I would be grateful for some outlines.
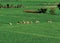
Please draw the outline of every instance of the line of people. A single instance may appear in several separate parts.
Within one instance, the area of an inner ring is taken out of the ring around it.
[[[4,5],[0,4],[0,8],[20,8],[25,7],[21,4],[14,5],[12,3],[11,5],[9,4]]]
[[[33,23],[37,24],[42,23],[38,20],[34,21],[36,22],[30,21],[23,21],[21,22],[19,21],[15,24],[33,24]],[[47,23],[53,23],[53,20],[48,20]],[[12,21],[11,23],[10,21],[9,25],[13,25]]]
[[[17,24],[29,24],[36,23],[37,24],[41,22],[38,20],[34,21],[36,22],[30,21],[26,21],[22,20],[24,21],[18,21]],[[12,21],[11,23],[10,21],[9,25],[13,25]]]

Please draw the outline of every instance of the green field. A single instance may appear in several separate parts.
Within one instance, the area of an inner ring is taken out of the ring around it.
[[[34,1],[31,0],[31,3],[30,4],[26,4],[28,3],[27,0],[25,1],[22,0],[23,3],[22,4],[26,7],[22,8],[1,8],[0,11],[0,43],[60,43],[60,10],[57,8],[55,8],[55,14],[57,15],[51,15],[49,12],[50,9],[48,8],[47,12],[45,14],[41,13],[42,14],[36,13],[27,13],[23,11],[25,10],[37,10],[38,8],[45,7],[45,6],[38,5],[37,7],[36,5],[34,4],[39,3],[40,0],[38,0],[36,1],[38,2]],[[23,20],[26,21],[30,21],[34,22],[30,24],[17,24],[18,21],[22,22]],[[41,22],[37,24],[36,25],[35,21],[38,20]],[[12,3],[11,1],[10,4],[19,4],[19,2],[15,3],[17,2]],[[52,23],[48,23],[48,20],[52,20]],[[9,25],[10,21],[12,24],[13,25]],[[1,4],[7,4],[5,2]],[[51,0],[52,2],[57,1],[55,0],[53,1]],[[48,0],[43,0],[46,1]],[[31,5],[32,3],[33,5]],[[57,0],[58,1],[60,0]]]

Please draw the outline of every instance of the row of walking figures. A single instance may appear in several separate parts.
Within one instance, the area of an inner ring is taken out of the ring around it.
[[[24,21],[17,21],[16,24],[40,24],[42,22],[39,20],[37,20],[33,22],[34,21],[26,21],[22,20]],[[52,21],[51,19],[46,22],[51,24],[52,22],[53,24],[53,19]],[[12,25],[15,24],[11,22],[7,24]]]
[[[9,5],[9,4],[4,5],[0,4],[0,8],[20,8],[25,7],[21,4],[13,5],[14,4]]]

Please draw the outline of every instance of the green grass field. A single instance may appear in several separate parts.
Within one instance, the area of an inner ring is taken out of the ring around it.
[[[51,15],[49,12],[50,8],[49,10],[49,7],[46,14],[32,13],[27,13],[23,11],[26,10],[38,10],[36,9],[43,7],[41,6],[37,6],[34,4],[33,4],[32,0],[31,1],[31,3],[34,5],[28,4],[26,3],[28,1],[26,0],[26,2],[24,0],[25,3],[22,3],[26,5],[24,8],[1,8],[0,11],[0,43],[60,43],[60,10],[57,8],[55,8],[55,11],[56,15]],[[30,24],[17,24],[18,21],[22,22],[23,20],[26,21],[30,21],[34,22]],[[37,24],[36,25],[35,21],[38,20],[41,22]],[[52,20],[52,23],[48,23],[48,20]],[[13,25],[9,25],[10,21],[12,24]],[[13,4],[19,4],[15,2],[14,2]],[[41,0],[36,0],[39,1]],[[4,4],[3,2],[2,4]],[[35,2],[36,4],[36,1]],[[11,3],[12,5],[12,2]]]

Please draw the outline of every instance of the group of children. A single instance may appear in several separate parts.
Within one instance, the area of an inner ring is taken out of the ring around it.
[[[34,21],[36,22],[30,21],[24,21],[24,19],[21,23],[19,20],[16,24],[34,24],[32,23],[36,24],[39,24],[41,22],[38,20]],[[48,20],[47,23],[53,23],[53,21],[52,20]],[[12,21],[11,23],[10,21],[9,25],[13,25]]]
[[[15,24],[31,24],[35,22],[31,21],[23,21],[25,20],[21,21],[22,22],[19,21]],[[37,24],[41,22],[38,20],[35,21],[36,25]],[[10,22],[9,25],[12,25],[14,23]]]

